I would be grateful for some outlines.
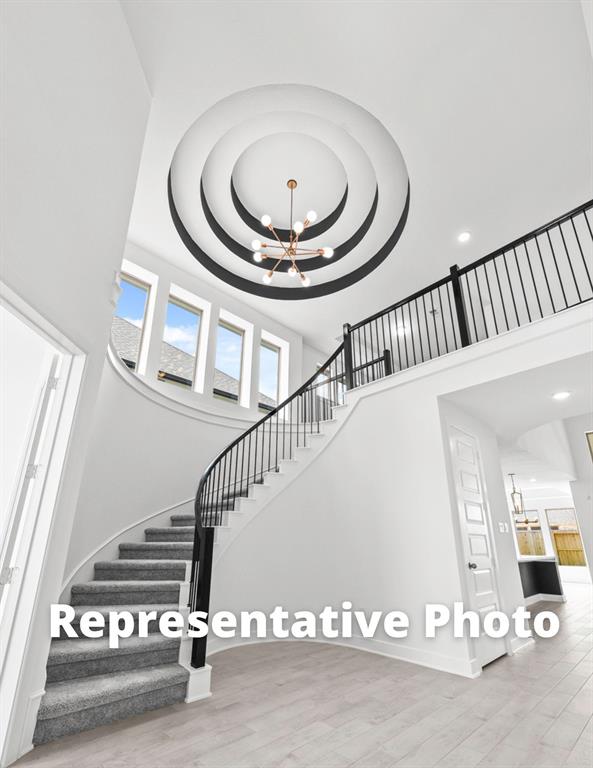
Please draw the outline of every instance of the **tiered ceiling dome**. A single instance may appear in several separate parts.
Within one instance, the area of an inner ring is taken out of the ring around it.
[[[174,153],[169,176],[169,201],[172,219],[186,247],[201,264],[226,283],[250,293],[275,299],[305,299],[327,295],[357,282],[373,270],[391,253],[405,226],[409,204],[409,180],[403,157],[393,138],[376,118],[353,102],[328,91],[300,85],[272,85],[236,93],[214,105],[191,125]],[[251,241],[271,237],[259,219],[268,213],[281,237],[288,238],[289,206],[288,178],[299,182],[294,192],[294,220],[303,220],[310,209],[317,212],[317,219],[299,238],[308,250],[331,246],[335,255],[330,259],[317,255],[298,258],[298,267],[309,276],[312,284],[305,288],[287,274],[289,259],[281,263],[270,286],[262,283],[262,277],[270,264],[254,262]]]

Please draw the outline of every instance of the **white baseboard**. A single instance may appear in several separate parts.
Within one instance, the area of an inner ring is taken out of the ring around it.
[[[397,660],[469,678],[477,678],[482,672],[476,660],[469,657],[465,659],[452,657],[414,647],[393,643],[372,638],[367,639],[355,636],[349,639],[336,640],[314,639],[298,640],[294,638],[288,638],[281,642],[312,642],[336,645],[384,656]],[[249,640],[236,639],[232,641],[222,641],[213,636],[209,641],[208,656],[241,646],[280,641],[276,638]]]
[[[521,649],[530,645],[534,643],[534,639],[532,635],[531,637],[526,638],[514,637],[510,640],[510,655],[513,655]]]
[[[540,602],[566,602],[566,598],[564,595],[541,593],[537,593],[524,599],[524,605],[527,606]]]

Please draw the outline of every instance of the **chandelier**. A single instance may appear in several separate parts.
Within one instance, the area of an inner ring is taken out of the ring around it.
[[[523,497],[521,491],[516,489],[514,480],[515,474],[513,473],[508,473],[511,478],[512,485],[512,489],[510,495],[513,511],[516,516],[524,515],[524,510]]]
[[[254,239],[251,244],[253,251],[253,260],[257,263],[269,261],[271,268],[264,273],[262,280],[265,284],[270,284],[276,271],[285,258],[290,260],[291,264],[287,271],[289,276],[293,278],[298,277],[302,287],[310,286],[310,277],[301,271],[297,263],[297,257],[321,256],[328,259],[332,258],[334,252],[332,248],[326,247],[311,249],[303,247],[299,244],[299,236],[312,224],[317,220],[317,213],[313,210],[308,211],[304,221],[293,221],[293,205],[294,191],[297,186],[297,181],[290,178],[287,182],[287,186],[290,191],[290,215],[289,238],[288,242],[283,241],[278,234],[268,214],[264,214],[260,220],[263,226],[267,228],[276,240],[269,243]]]
[[[510,495],[514,516],[518,517],[523,516],[525,520],[517,521],[528,525],[538,522],[538,518],[536,518],[529,520],[525,512],[522,492],[520,490],[516,489],[514,480],[515,474],[513,473],[509,473],[510,478],[511,476],[512,488]]]

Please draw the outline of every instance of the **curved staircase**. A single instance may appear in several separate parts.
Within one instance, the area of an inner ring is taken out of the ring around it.
[[[181,639],[164,637],[158,631],[158,621],[150,622],[148,638],[139,638],[136,620],[133,636],[121,639],[119,649],[110,649],[108,636],[97,639],[61,637],[52,641],[48,658],[46,690],[39,709],[33,744],[39,744],[150,710],[185,701],[190,672],[180,661]],[[187,604],[187,583],[193,546],[194,516],[171,515],[171,527],[146,527],[144,543],[128,542],[119,545],[119,560],[94,563],[94,581],[72,585],[70,601],[76,613],[72,625],[77,633],[81,614],[92,609],[107,617],[110,611],[127,610],[137,617],[139,611],[154,610],[159,618],[166,611],[179,609]]]

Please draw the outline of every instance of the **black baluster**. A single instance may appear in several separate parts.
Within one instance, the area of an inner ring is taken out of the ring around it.
[[[350,324],[346,323],[343,327],[343,338],[344,360],[346,384],[347,389],[354,389],[353,362],[352,347],[351,328]]]
[[[574,220],[574,217],[571,217],[571,222],[577,243],[581,256],[590,287],[593,291],[593,284],[586,261]]]
[[[581,303],[582,299],[577,280],[574,271],[571,258],[569,253],[564,235],[561,224],[558,225],[558,226],[566,255],[567,259],[575,286],[579,303]]]
[[[559,282],[566,309],[568,306],[568,302],[566,296],[562,279],[556,258],[555,250],[554,249],[550,235],[550,230],[546,230],[546,234],[550,248],[557,275]]]
[[[464,347],[470,344],[470,338],[466,310],[459,277],[459,269],[457,265],[450,266],[451,285],[452,287],[461,344]]]

